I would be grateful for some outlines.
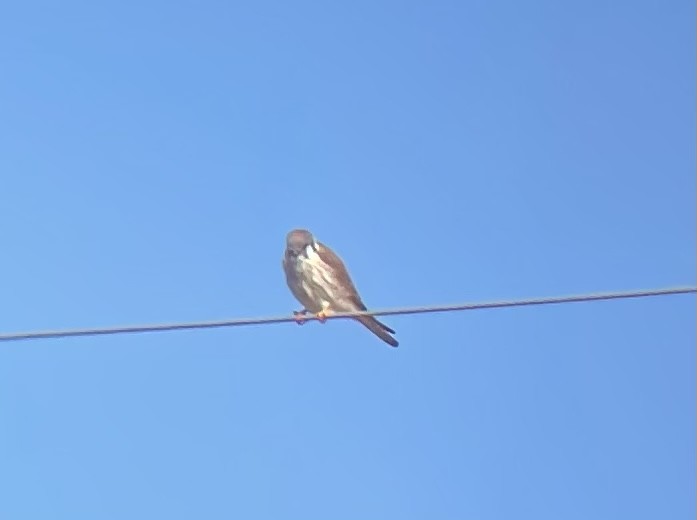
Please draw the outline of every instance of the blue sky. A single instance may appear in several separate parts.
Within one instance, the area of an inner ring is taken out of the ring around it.
[[[690,2],[502,2],[15,2],[4,7],[0,22],[0,170],[2,174],[2,295],[1,332],[279,315],[298,308],[284,282],[280,262],[287,230],[306,226],[344,258],[368,307],[423,305],[695,284],[695,5]],[[397,332],[400,348],[391,350],[358,324],[348,321],[13,343],[0,344],[0,517],[10,519],[384,519],[617,519],[694,518],[695,511],[695,298],[679,297],[384,318]]]

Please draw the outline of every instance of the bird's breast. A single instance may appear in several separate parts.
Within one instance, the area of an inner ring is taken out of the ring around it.
[[[310,246],[305,255],[296,256],[294,267],[299,282],[303,289],[312,300],[318,304],[325,306],[330,305],[335,301],[338,288],[335,277],[332,270]]]

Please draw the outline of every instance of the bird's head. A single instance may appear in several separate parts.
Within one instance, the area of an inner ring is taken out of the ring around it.
[[[286,248],[287,252],[293,256],[298,256],[306,252],[309,245],[313,250],[317,251],[317,245],[313,236],[309,231],[302,229],[296,229],[289,232],[287,236],[287,246]]]

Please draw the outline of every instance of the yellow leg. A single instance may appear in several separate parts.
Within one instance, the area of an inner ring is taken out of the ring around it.
[[[323,323],[327,320],[325,319],[332,313],[327,309],[326,308],[315,314],[317,318],[321,323]]]

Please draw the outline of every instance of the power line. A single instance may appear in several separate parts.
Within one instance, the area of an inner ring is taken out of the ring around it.
[[[622,299],[637,298],[697,293],[697,287],[676,287],[660,289],[632,291],[599,293],[556,297],[550,297],[445,305],[438,305],[414,307],[405,307],[372,311],[336,313],[329,315],[326,319],[348,318],[365,315],[381,316],[418,314],[499,308],[529,306]],[[27,332],[0,334],[0,342],[18,341],[23,340],[105,335],[214,328],[294,322],[296,317],[286,315],[275,317],[247,318],[217,321],[212,321],[101,328],[69,329],[64,330]],[[307,315],[306,321],[317,320],[315,316]]]

